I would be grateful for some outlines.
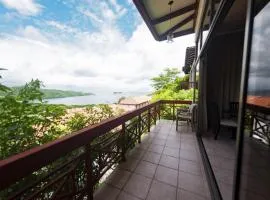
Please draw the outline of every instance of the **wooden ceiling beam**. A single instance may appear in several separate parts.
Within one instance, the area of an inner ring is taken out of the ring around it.
[[[154,25],[158,24],[173,18],[184,14],[194,10],[196,9],[196,3],[190,5],[175,11],[169,14],[167,14],[159,18],[151,20],[151,24]]]
[[[194,19],[194,14],[192,14],[186,18],[178,23],[174,26],[165,32],[161,35],[161,38],[165,37],[169,34],[167,33],[173,32],[179,28],[186,24]]]

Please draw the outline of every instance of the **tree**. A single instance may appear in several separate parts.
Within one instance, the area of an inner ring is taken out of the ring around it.
[[[155,90],[159,90],[168,86],[169,84],[174,82],[177,78],[179,74],[179,70],[176,68],[166,68],[165,70],[164,68],[164,73],[162,73],[158,76],[151,79],[153,83],[152,86],[153,86]]]
[[[152,84],[155,90],[155,91],[152,96],[152,101],[155,101],[163,99],[170,100],[192,100],[194,91],[191,89],[185,90],[181,89],[181,83],[184,82],[188,82],[189,80],[189,75],[186,75],[182,77],[178,77],[178,70],[175,68],[166,68],[163,73],[162,73],[157,77],[152,78],[153,84]]]
[[[26,150],[30,148],[58,138],[61,133],[55,128],[58,121],[65,112],[64,108],[60,106],[48,105],[42,102],[43,93],[39,90],[42,83],[38,80],[32,80],[19,90],[18,94],[11,90],[2,97],[0,97],[0,113],[1,111],[0,120],[0,158],[2,159],[9,156]]]

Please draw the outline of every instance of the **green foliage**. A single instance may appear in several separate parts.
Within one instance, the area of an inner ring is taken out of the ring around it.
[[[170,69],[166,68],[164,73],[161,73],[159,76],[152,79],[153,83],[153,88],[154,86],[155,91],[152,96],[152,101],[163,100],[193,100],[194,89],[186,89],[188,90],[181,89],[181,83],[184,82],[188,82],[189,80],[189,75],[186,75],[182,77],[177,77],[178,73],[175,73],[178,71],[174,68]],[[172,119],[172,111],[170,107],[164,107],[163,112],[164,110],[163,117],[167,119]],[[195,93],[197,94],[198,91],[196,89]]]
[[[166,88],[172,83],[175,81],[179,73],[179,70],[176,68],[166,68],[164,71],[164,73],[161,73],[159,76],[152,78],[152,82],[153,82],[152,86],[153,86],[155,90],[157,90],[161,89]]]
[[[40,93],[41,91],[43,95],[42,98],[45,99],[63,98],[68,97],[78,96],[95,95],[92,93],[87,93],[75,91],[60,90],[52,89],[39,89]],[[22,86],[18,86],[20,87],[14,87],[10,88],[13,92],[14,94],[18,94],[24,87]],[[0,96],[4,96],[4,92],[5,91],[1,90],[1,84],[0,87]]]
[[[154,95],[152,97],[152,101],[163,100],[192,100],[193,98],[193,94],[194,90],[193,89],[185,90],[181,90],[175,91],[170,88],[168,89],[164,89],[154,93]],[[197,89],[196,92],[197,94]]]
[[[0,98],[0,113],[1,111],[0,120],[0,157],[1,159],[6,157],[26,150],[30,148],[47,142],[57,137],[54,130],[54,127],[57,121],[65,112],[63,107],[59,106],[47,105],[42,102],[42,93],[40,90],[41,82],[38,80],[33,80],[29,83],[28,83],[15,95],[13,91],[7,92],[4,96]]]
[[[80,113],[75,113],[75,115],[70,119],[71,120],[67,122],[68,129],[71,131],[74,131],[79,130],[85,127],[87,123],[88,120],[87,120],[86,116]]]
[[[193,98],[193,89],[185,90],[180,90],[181,82],[188,82],[189,80],[189,75],[186,75],[182,77],[178,77],[178,72],[176,68],[171,68],[173,69],[166,68],[163,73],[162,73],[157,77],[152,78],[153,84],[155,91],[152,96],[152,101],[162,100],[192,100]]]
[[[75,91],[60,90],[50,89],[43,89],[41,90],[44,94],[44,99],[46,99],[61,98],[68,97],[79,96],[94,95],[93,93],[87,93]]]
[[[38,80],[33,80],[17,91],[11,90],[2,94],[5,95],[0,97],[0,158],[2,159],[34,147],[56,139],[64,135],[66,135],[90,125],[96,124],[103,120],[122,113],[124,112],[121,109],[116,112],[108,105],[90,105],[82,107],[73,107],[62,105],[50,105],[43,101],[44,95],[41,89],[42,83]]]

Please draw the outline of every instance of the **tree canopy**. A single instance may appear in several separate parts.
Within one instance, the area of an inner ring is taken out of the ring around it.
[[[154,101],[163,99],[168,100],[192,100],[193,96],[193,89],[186,89],[188,90],[181,89],[181,83],[184,82],[188,82],[189,80],[189,75],[186,75],[182,77],[179,76],[179,70],[176,68],[166,68],[163,73],[162,73],[158,76],[151,79],[152,81],[152,86],[153,86],[155,90],[152,96],[152,100]]]
[[[168,85],[176,80],[180,72],[177,68],[165,68],[163,73],[162,73],[158,76],[151,79],[153,83],[152,86],[153,86],[155,90],[159,90],[168,86]]]

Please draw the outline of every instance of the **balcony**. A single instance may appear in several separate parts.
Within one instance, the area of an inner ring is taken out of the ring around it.
[[[161,120],[150,132],[142,136],[141,144],[136,145],[134,149],[128,154],[126,162],[120,164],[108,178],[105,184],[95,193],[95,199],[99,200],[104,199],[132,199],[136,200],[143,199],[179,199],[183,200],[187,199],[209,199],[207,185],[195,135],[187,125],[180,125],[178,132],[175,129],[175,122],[167,120]]]
[[[1,197],[8,199],[131,199],[176,199],[208,199],[209,195],[202,163],[195,135],[190,127],[183,123],[176,132],[174,118],[176,108],[186,106],[192,102],[186,101],[159,101],[127,113],[119,117],[107,120],[94,126],[88,127],[70,135],[14,156],[0,162],[1,190]],[[173,120],[163,120],[164,116]]]

